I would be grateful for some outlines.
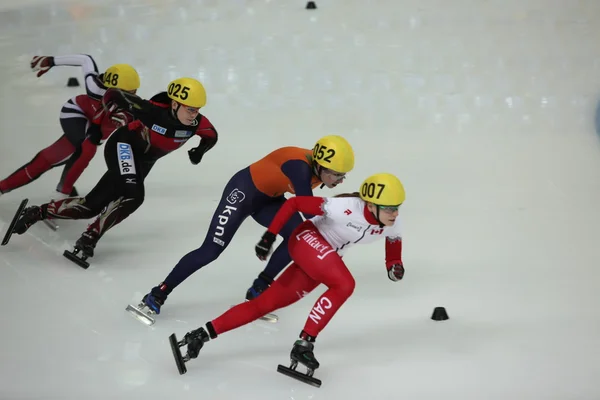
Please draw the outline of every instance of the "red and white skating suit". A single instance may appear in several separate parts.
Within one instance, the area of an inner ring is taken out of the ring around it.
[[[319,297],[310,313],[303,330],[303,336],[312,341],[327,324],[338,310],[354,291],[355,282],[353,277],[342,260],[341,255],[351,246],[357,244],[367,244],[385,238],[385,264],[388,271],[395,265],[402,265],[402,236],[399,217],[391,227],[381,226],[360,198],[352,197],[326,198],[318,197],[299,196],[288,199],[275,216],[268,230],[276,235],[293,214],[298,211],[316,216],[298,226],[289,238],[289,252],[293,262],[274,282],[271,287],[254,300],[238,305],[211,322],[217,335],[250,322],[266,314],[295,302],[310,292],[321,283],[327,286],[328,290]]]

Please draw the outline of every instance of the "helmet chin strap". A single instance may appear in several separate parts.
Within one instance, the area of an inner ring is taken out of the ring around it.
[[[381,221],[379,217],[380,213],[380,209],[379,206],[374,204],[376,208],[377,211],[375,215],[372,211],[371,213],[378,223],[379,223],[379,227],[381,228],[385,226]],[[373,204],[372,202],[371,204]]]
[[[320,179],[318,180],[322,180],[321,175],[322,171],[322,167],[319,165],[317,164],[313,166],[313,173]],[[326,186],[323,182],[320,186],[320,189],[324,188]]]
[[[177,114],[181,106],[181,104],[177,102],[177,106],[174,110],[171,106],[171,110],[172,116],[173,118],[180,122],[177,116]]]

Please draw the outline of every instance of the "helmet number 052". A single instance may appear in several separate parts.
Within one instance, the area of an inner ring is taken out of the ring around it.
[[[335,156],[335,150],[327,148],[326,146],[320,145],[317,144],[314,149],[313,152],[313,157],[318,160],[322,160],[327,162],[331,162],[331,158]]]
[[[379,184],[375,185],[375,183],[364,183],[361,189],[361,193],[364,197],[373,198],[379,199],[385,186],[384,184]],[[376,187],[378,188],[377,195],[375,196]]]
[[[177,84],[171,83],[168,88],[168,94],[178,98],[182,100],[186,100],[188,97],[189,91],[191,89],[187,86],[183,86],[183,87],[179,84]]]
[[[116,86],[118,83],[119,74],[114,73],[109,73],[104,75],[104,83],[109,84],[113,86]]]

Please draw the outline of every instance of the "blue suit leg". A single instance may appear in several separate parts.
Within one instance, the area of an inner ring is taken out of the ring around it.
[[[295,213],[282,229],[279,234],[282,236],[283,240],[275,250],[269,259],[266,267],[254,281],[252,287],[248,290],[246,298],[249,300],[259,295],[263,291],[268,288],[278,274],[291,263],[291,259],[288,248],[288,239],[295,228],[303,222],[303,220],[299,213]],[[281,208],[286,199],[282,196],[266,205],[252,215],[253,219],[266,228],[268,228],[278,210]]]
[[[253,183],[247,168],[233,176],[226,186],[224,190],[218,206],[213,215],[207,234],[201,247],[184,255],[163,282],[152,290],[153,295],[161,295],[165,298],[170,292],[196,271],[217,259],[230,243],[236,232],[243,222],[252,212],[252,204],[258,192]]]

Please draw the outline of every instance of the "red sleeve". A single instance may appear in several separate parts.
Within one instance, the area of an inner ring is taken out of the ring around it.
[[[386,253],[385,258],[386,262],[386,266],[388,270],[395,264],[402,264],[402,240],[399,238],[393,238],[387,237],[385,244],[385,251]]]
[[[202,138],[213,139],[217,139],[217,133],[215,128],[213,125],[206,117],[202,116],[199,123],[198,127],[194,133]]]
[[[67,174],[63,183],[62,190],[65,193],[70,193],[72,190],[74,184],[78,179],[89,164],[89,163],[94,156],[98,147],[87,138],[81,145],[81,154],[69,169]]]
[[[276,214],[268,229],[268,231],[274,234],[278,234],[279,232],[291,217],[298,211],[308,214],[315,215],[324,215],[323,205],[325,202],[325,198],[312,196],[295,196],[286,201]]]

